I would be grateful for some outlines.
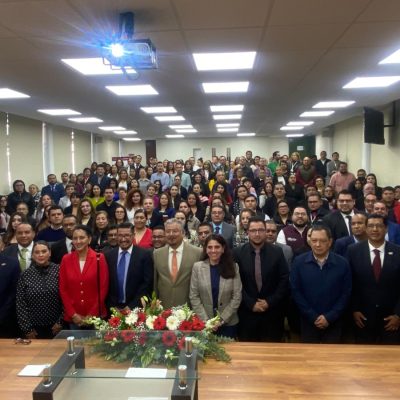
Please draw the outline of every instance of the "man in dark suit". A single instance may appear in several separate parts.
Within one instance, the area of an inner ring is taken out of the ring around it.
[[[339,238],[351,235],[351,220],[354,213],[354,208],[355,202],[351,194],[348,190],[342,190],[338,196],[337,203],[338,211],[333,211],[324,217],[322,221],[326,225],[331,229],[332,235],[334,241]]]
[[[317,192],[312,194],[307,197],[307,205],[309,221],[310,221],[311,225],[317,224],[322,221],[322,220],[329,212],[329,210],[323,207],[323,202],[321,198],[321,195]]]
[[[115,218],[115,211],[117,207],[118,204],[114,201],[113,200],[114,196],[114,192],[112,188],[106,188],[104,191],[104,195],[105,201],[96,206],[96,211],[104,211],[107,213],[109,221],[113,221]]]
[[[366,227],[367,215],[360,213],[355,213],[352,218],[351,227],[352,235],[347,236],[337,239],[334,246],[333,252],[344,257],[346,256],[348,247],[353,244],[367,239]]]
[[[373,213],[384,216],[384,217],[388,218],[388,222],[387,233],[385,239],[386,240],[397,245],[400,245],[400,225],[390,220],[389,214],[389,210],[386,204],[382,201],[378,201],[374,203],[373,209]]]
[[[235,231],[236,231],[234,226],[225,222],[224,221],[225,215],[225,211],[224,207],[218,205],[214,205],[210,211],[211,217],[211,221],[213,229],[213,233],[223,236],[230,248],[233,248],[234,239],[235,235]]]
[[[249,242],[235,249],[234,254],[235,260],[238,264],[242,283],[242,301],[239,311],[239,339],[245,341],[281,341],[283,334],[283,325],[285,306],[288,294],[288,267],[281,248],[266,242],[266,228],[264,219],[257,217],[250,218],[248,230]]]
[[[285,244],[277,242],[278,228],[274,220],[267,220],[266,222],[265,220],[266,228],[266,242],[277,246],[281,248],[289,268],[290,269],[293,257],[293,252],[291,247]]]
[[[108,187],[109,182],[110,178],[108,178],[105,174],[105,169],[103,165],[99,164],[96,169],[96,173],[91,176],[89,180],[89,182],[93,185],[95,184],[100,186],[101,190],[102,195],[103,194],[106,187]]]
[[[400,247],[384,240],[387,230],[387,218],[377,214],[372,214],[367,217],[367,229],[368,241],[361,242],[348,247],[348,258],[353,276],[353,286],[352,305],[353,317],[356,327],[356,342],[361,343],[375,343],[400,344]]]
[[[316,161],[315,166],[317,175],[321,175],[324,178],[326,178],[327,174],[327,165],[331,160],[327,158],[327,154],[326,151],[321,151],[320,155],[320,159]]]
[[[65,238],[53,243],[51,247],[51,261],[56,264],[61,264],[61,261],[64,255],[69,253],[73,250],[72,243],[72,234],[74,229],[77,224],[77,217],[71,214],[63,216],[62,224],[62,228],[65,234]]]
[[[134,228],[132,224],[128,222],[119,225],[117,231],[118,247],[111,250],[105,254],[106,259],[109,269],[109,290],[107,302],[107,307],[116,307],[120,309],[132,309],[141,305],[140,299],[144,296],[151,296],[153,285],[153,275],[154,273],[153,262],[150,251],[132,245],[134,238]]]
[[[17,325],[15,303],[18,279],[19,279],[20,271],[18,259],[6,256],[4,253],[0,253],[0,337],[4,338],[7,337],[14,337],[17,333]]]
[[[61,197],[65,196],[65,192],[63,184],[57,182],[57,178],[55,174],[49,174],[47,178],[48,183],[49,184],[41,188],[41,196],[46,195],[50,196],[57,206]]]
[[[133,164],[132,162],[129,166],[129,172],[133,170],[135,171],[135,179],[139,179],[139,173],[140,169],[145,168],[142,164],[141,166],[142,157],[140,155],[136,155],[133,159]]]

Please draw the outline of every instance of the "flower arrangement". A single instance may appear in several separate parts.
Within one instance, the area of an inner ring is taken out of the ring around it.
[[[231,339],[216,336],[213,332],[220,320],[219,316],[204,322],[186,305],[167,309],[163,308],[160,301],[153,296],[151,300],[143,298],[143,308],[136,308],[132,310],[125,310],[111,309],[111,317],[106,321],[99,318],[89,318],[86,322],[94,325],[98,332],[99,339],[93,345],[93,350],[104,355],[107,360],[113,360],[119,362],[128,362],[137,367],[146,367],[151,364],[158,364],[165,365],[170,368],[176,366],[180,351],[185,347],[185,337],[192,337],[193,347],[197,349],[200,357],[213,357],[218,360],[229,362],[231,358],[220,344]]]

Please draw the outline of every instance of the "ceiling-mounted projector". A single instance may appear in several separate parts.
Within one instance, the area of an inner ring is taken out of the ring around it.
[[[133,39],[134,27],[134,14],[130,12],[120,14],[120,18],[119,33],[117,39],[106,45],[102,45],[102,55],[104,64],[108,65],[112,68],[131,68],[139,70],[142,69],[153,69],[157,68],[157,58],[156,49],[150,39]]]

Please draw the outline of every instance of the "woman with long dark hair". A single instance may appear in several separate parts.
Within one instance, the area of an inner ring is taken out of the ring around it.
[[[196,193],[192,192],[188,194],[187,199],[187,204],[189,205],[192,215],[193,215],[202,223],[205,217],[205,208],[203,204],[201,202],[199,197]]]
[[[16,227],[23,222],[28,222],[27,217],[23,215],[24,214],[18,212],[14,212],[10,217],[10,218],[6,231],[4,235],[0,237],[0,251],[5,250],[3,249],[11,244],[16,243],[17,243],[17,241],[15,235],[16,231]]]
[[[237,326],[239,319],[237,313],[242,297],[242,286],[239,273],[239,269],[233,258],[225,240],[221,235],[217,235],[211,234],[206,240],[203,249],[203,261],[197,262],[193,265],[190,288],[189,298],[194,312],[200,316],[204,321],[214,317],[219,314],[221,318],[220,324],[216,327],[216,334],[233,338],[236,338]]]
[[[168,193],[166,192],[162,192],[159,198],[159,205],[156,209],[162,216],[164,221],[165,220],[174,217],[176,210],[172,206],[171,199]]]
[[[85,198],[80,201],[78,208],[77,217],[77,219],[78,223],[84,225],[88,226],[91,229],[94,223],[95,213],[95,211],[91,202],[86,198]]]
[[[109,223],[108,215],[106,211],[98,211],[95,213],[94,226],[93,224],[92,237],[91,248],[97,251],[101,251],[107,244],[107,230]]]
[[[118,225],[124,222],[128,222],[128,220],[127,211],[125,207],[121,205],[117,205],[114,211],[113,216],[113,222],[117,225]]]
[[[152,248],[153,244],[152,243],[152,230],[146,226],[146,215],[144,210],[140,209],[135,212],[134,219],[134,235],[133,244],[143,248]]]

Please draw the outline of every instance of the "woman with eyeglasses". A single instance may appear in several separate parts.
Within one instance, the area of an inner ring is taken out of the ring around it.
[[[30,339],[39,338],[53,338],[62,328],[62,322],[63,312],[61,299],[59,291],[59,265],[50,262],[51,251],[48,243],[43,241],[38,241],[33,245],[32,254],[32,263],[21,275],[18,283],[16,301],[16,305],[18,324],[25,336]]]

